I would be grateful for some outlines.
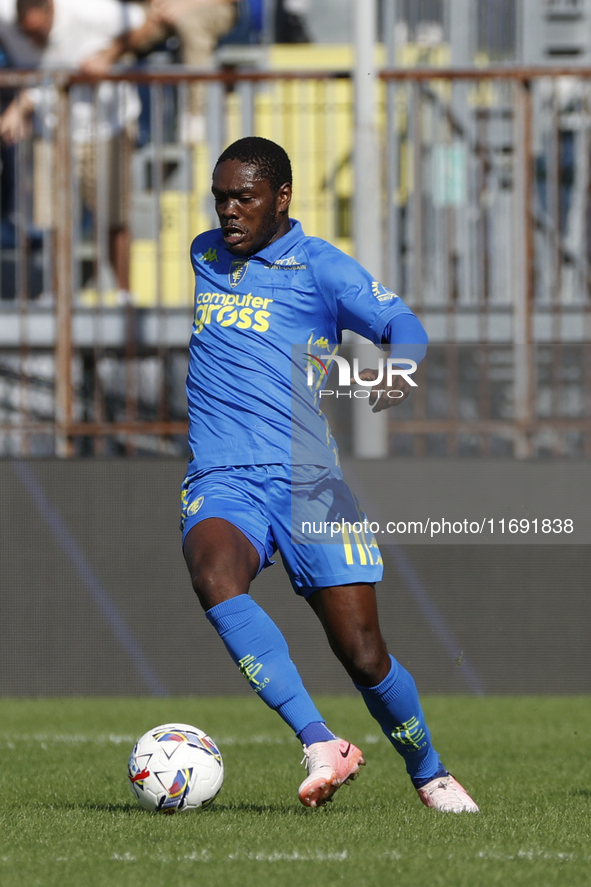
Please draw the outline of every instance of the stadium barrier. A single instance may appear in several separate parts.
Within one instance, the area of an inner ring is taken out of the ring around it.
[[[0,696],[168,694],[216,695],[252,692],[202,613],[191,587],[180,549],[179,490],[185,464],[179,459],[0,459],[1,596]],[[588,626],[591,613],[588,578],[591,567],[590,545],[382,545],[386,577],[377,587],[382,626],[389,647],[413,674],[422,693],[589,693]],[[333,654],[311,609],[293,593],[280,559],[254,582],[252,594],[276,620],[288,639],[291,653],[312,693],[350,693],[354,689]],[[354,485],[368,514],[393,516],[393,500],[383,477],[407,471],[408,463],[365,463]],[[577,473],[565,465],[563,483],[572,485]]]
[[[254,132],[283,143],[293,159],[295,182],[293,213],[309,232],[352,252],[352,85],[349,71],[226,71],[209,74],[173,67],[157,71],[118,71],[99,83],[77,76],[44,72],[0,72],[0,89],[37,88],[42,98],[33,136],[3,153],[0,284],[0,455],[61,455],[153,453],[172,456],[184,453],[185,412],[183,386],[193,293],[187,248],[194,234],[214,224],[210,191],[211,165],[228,141]],[[587,455],[591,445],[588,389],[591,364],[583,344],[590,340],[589,230],[591,70],[583,68],[502,68],[477,70],[389,70],[381,72],[378,126],[382,145],[382,189],[374,209],[383,216],[382,281],[400,293],[425,322],[433,344],[481,343],[508,374],[523,381],[512,389],[511,416],[521,424],[518,437],[506,427],[506,418],[483,406],[492,377],[484,358],[475,360],[482,395],[479,413],[462,415],[455,395],[462,361],[452,347],[446,349],[436,415],[422,394],[391,421],[392,453],[402,446],[419,455],[444,445],[450,453],[462,453],[463,440],[478,451],[518,455]],[[534,359],[523,361],[518,345],[559,343],[547,360],[553,380],[549,409],[540,415]],[[191,90],[197,88],[202,113],[187,127]],[[84,98],[87,111],[80,124],[79,106]]]

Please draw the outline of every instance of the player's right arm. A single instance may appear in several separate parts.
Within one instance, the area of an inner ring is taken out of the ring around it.
[[[425,356],[428,342],[428,336],[420,320],[412,313],[402,313],[395,316],[386,326],[382,335],[382,348],[390,347],[390,359],[402,358],[401,363],[401,369],[409,369],[409,361],[413,361],[416,367]],[[395,406],[405,401],[412,391],[412,384],[409,373],[404,373],[393,377],[388,385],[386,378],[372,389],[368,401],[374,412],[379,412],[391,406]],[[378,378],[378,373],[372,369],[364,369],[360,374],[361,378],[367,381]],[[393,397],[389,396],[389,392],[399,392],[400,396]]]

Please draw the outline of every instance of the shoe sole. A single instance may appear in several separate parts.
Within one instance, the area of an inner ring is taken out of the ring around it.
[[[361,755],[354,764],[351,771],[344,780],[339,780],[338,777],[331,780],[320,778],[309,784],[306,788],[305,792],[299,794],[299,799],[304,806],[315,808],[322,806],[331,801],[333,796],[342,785],[347,785],[354,781],[359,774],[359,768],[366,763]]]

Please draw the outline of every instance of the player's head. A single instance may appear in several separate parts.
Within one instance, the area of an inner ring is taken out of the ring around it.
[[[292,172],[290,160],[286,152],[280,145],[266,138],[252,136],[240,139],[231,144],[220,156],[215,167],[227,160],[237,160],[256,169],[259,177],[268,181],[272,191],[276,194],[285,183],[292,185]]]
[[[284,149],[272,141],[258,137],[248,137],[234,142],[220,155],[213,172],[212,192],[225,243],[230,252],[243,256],[252,255],[288,232],[290,227],[288,213],[292,190],[292,173],[289,158]]]
[[[37,45],[43,47],[47,44],[53,23],[54,11],[53,0],[17,0],[16,10],[19,28]]]

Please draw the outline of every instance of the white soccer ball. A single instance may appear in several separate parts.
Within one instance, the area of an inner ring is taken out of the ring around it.
[[[159,726],[149,731],[138,740],[133,749],[128,763],[128,775],[132,793],[145,810],[169,813],[208,808],[223,786],[224,768],[221,754],[212,739],[200,729],[184,724],[173,723]]]

